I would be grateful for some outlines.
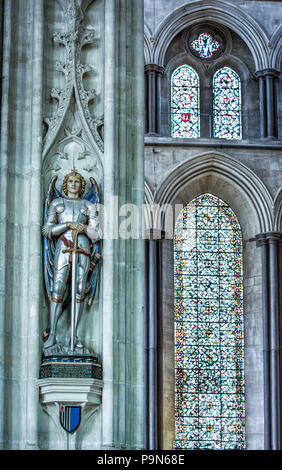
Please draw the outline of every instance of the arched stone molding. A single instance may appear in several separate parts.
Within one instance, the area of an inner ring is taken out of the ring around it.
[[[278,71],[282,70],[281,69],[282,53],[282,25],[280,25],[276,30],[271,37],[269,42],[270,52],[270,67]]]
[[[213,106],[213,102],[212,98],[213,94],[212,85],[214,74],[221,68],[227,66],[234,70],[239,76],[241,83],[242,136],[243,139],[250,137],[250,131],[256,135],[259,133],[259,112],[257,111],[259,104],[254,99],[254,93],[250,93],[254,86],[258,85],[250,79],[254,76],[247,65],[238,57],[231,54],[225,55],[208,64],[196,58],[189,52],[181,52],[170,59],[166,64],[164,71],[164,78],[162,84],[162,134],[166,135],[170,135],[171,119],[171,101],[166,97],[170,97],[171,89],[171,77],[176,68],[182,65],[189,65],[198,73],[200,81],[200,103],[201,125],[201,137],[213,137],[212,127]],[[253,109],[253,111],[248,114],[248,111]]]
[[[254,236],[267,227],[273,227],[272,199],[267,189],[257,176],[243,164],[228,156],[215,152],[211,152],[195,156],[178,166],[165,177],[158,190],[154,202],[163,207],[167,204],[179,204],[178,211],[198,195],[209,192],[221,198],[234,210],[241,226],[243,238],[244,290],[245,341],[246,427],[246,446],[248,450],[255,449],[263,449],[264,443],[264,427],[263,423],[264,403],[263,372],[263,332],[262,309],[261,266],[260,252],[254,241]],[[174,322],[173,237],[169,237],[161,242],[160,265],[160,274],[161,284],[158,302],[159,308],[159,328],[162,333],[160,344],[160,362],[159,366],[160,388],[159,400],[160,414],[160,441],[164,449],[173,448],[174,434],[174,395],[175,391],[174,378]]]
[[[153,192],[148,183],[148,182],[145,181],[144,186],[144,200],[145,204],[152,204],[154,200]]]
[[[235,56],[229,53],[228,57],[220,57],[216,62],[211,64],[210,71],[211,75],[214,75],[215,72],[225,66],[227,66],[233,69],[239,76],[241,80],[241,81],[245,81],[249,79],[250,78],[252,74],[249,68],[246,63],[241,60],[240,58]]]
[[[187,57],[187,53],[185,52],[181,52],[170,59],[166,65],[164,74],[166,75],[169,86],[170,86],[171,81],[171,77],[174,71],[179,67],[183,65],[186,65],[192,68],[196,71],[199,76],[203,75],[207,72],[206,71],[204,64],[196,59],[195,57],[191,56]]]
[[[159,27],[155,34],[155,41],[153,53],[153,62],[163,66],[166,51],[172,39],[185,28],[199,23],[212,22],[216,25],[223,25],[229,28],[238,34],[250,49],[255,63],[256,71],[268,67],[269,60],[268,39],[264,32],[255,20],[241,10],[221,0],[210,0],[208,1],[201,0],[192,2],[176,10],[165,19]]]
[[[274,231],[278,232],[282,232],[282,186],[278,191],[274,199]]]
[[[148,27],[144,23],[144,65],[153,63],[152,60],[152,44],[150,40],[150,39],[152,35]]]
[[[89,178],[93,176],[98,184],[100,193],[102,191],[103,175],[103,166],[98,153],[95,153],[84,132],[80,127],[76,133],[70,133],[66,127],[64,137],[56,142],[43,160],[42,169],[44,195],[52,177],[56,175],[58,178],[56,185],[58,189],[60,189],[65,175],[70,172],[71,169],[74,165],[76,168],[85,179],[87,182],[86,192],[90,188],[89,183]]]
[[[239,57],[229,54],[230,55],[221,57],[210,66],[211,81],[215,73],[220,69],[226,66],[229,67],[236,72],[240,79],[241,87],[241,122],[242,129],[241,133],[242,139],[247,139],[259,134],[259,122],[260,116],[259,112],[258,91],[258,86],[252,72],[246,63],[242,61]]]
[[[239,76],[241,80],[247,80],[251,76],[251,72],[246,63],[242,61],[239,57],[229,54],[227,57],[225,56],[219,58],[215,61],[209,64],[208,72],[209,76],[213,76],[216,71],[225,66],[228,66],[235,70]],[[198,60],[194,57],[189,55],[189,60],[187,54],[183,52],[170,59],[165,68],[165,73],[169,78],[176,68],[182,65],[186,64],[190,66],[196,70],[199,75],[208,73],[204,63]]]
[[[144,187],[144,201],[143,222],[144,226],[143,228],[143,232],[145,233],[152,228],[152,220],[150,208],[153,203],[154,199],[153,193],[148,183],[145,180]]]
[[[177,202],[181,203],[181,199],[179,196],[184,187],[192,187],[189,196],[191,200],[198,195],[207,190],[214,191],[215,195],[222,198],[226,197],[226,202],[236,211],[239,218],[241,212],[248,226],[248,210],[254,215],[248,236],[250,237],[262,232],[272,231],[274,226],[273,205],[273,200],[268,190],[259,178],[245,165],[233,158],[224,154],[216,152],[211,152],[198,155],[179,165],[165,177],[158,189],[154,202],[163,207]],[[208,177],[210,184],[210,188],[201,183],[204,177]],[[220,185],[223,181],[226,194],[220,194]]]

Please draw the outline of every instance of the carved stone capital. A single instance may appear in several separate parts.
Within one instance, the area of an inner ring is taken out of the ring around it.
[[[158,229],[154,228],[156,229],[146,229],[144,232],[144,239],[151,240],[158,240],[160,241],[170,237],[167,237],[167,233],[163,230]]]
[[[278,243],[282,243],[282,233],[278,232],[274,232],[270,231],[272,232],[267,232],[255,235],[255,239],[257,243],[257,246],[260,246],[265,245],[271,243],[277,244]]]
[[[279,78],[280,74],[280,71],[270,68],[266,68],[268,69],[265,69],[255,72],[255,76],[258,78],[262,77],[263,78],[271,78],[275,79]]]
[[[156,73],[162,75],[163,75],[164,71],[164,67],[160,66],[156,64],[146,64],[144,68],[145,74],[150,73]]]

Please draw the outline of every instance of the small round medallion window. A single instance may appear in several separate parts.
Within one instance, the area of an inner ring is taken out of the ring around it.
[[[191,53],[199,59],[209,61],[214,60],[221,56],[224,51],[225,47],[225,42],[223,35],[218,31],[214,28],[198,28],[191,30],[188,36],[188,46]]]
[[[220,48],[220,43],[214,39],[213,38],[208,32],[204,32],[199,35],[198,39],[194,40],[191,45],[192,49],[202,58],[204,59],[208,59],[212,57]]]

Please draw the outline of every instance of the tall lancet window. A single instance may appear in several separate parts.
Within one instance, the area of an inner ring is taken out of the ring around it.
[[[241,85],[239,77],[235,71],[228,67],[224,67],[215,73],[213,80],[213,112],[214,134],[214,138],[237,139],[241,139],[242,135],[241,124]]]
[[[176,69],[172,75],[171,82],[171,129],[172,137],[183,138],[196,138],[200,137],[200,117],[199,94],[199,78],[197,73],[190,67],[186,65],[182,65]]]
[[[205,194],[196,198],[183,209],[176,222],[174,245],[175,311],[175,448],[190,449],[244,449],[244,358],[242,240],[240,226],[235,214],[227,204],[211,194]]]

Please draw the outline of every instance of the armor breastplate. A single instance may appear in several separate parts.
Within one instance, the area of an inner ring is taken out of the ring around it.
[[[87,208],[84,199],[78,200],[72,199],[62,198],[61,202],[56,208],[57,215],[58,219],[58,224],[62,224],[68,222],[78,222],[86,226],[87,220]],[[78,243],[80,247],[85,249],[89,252],[89,241],[88,237],[84,234],[79,234],[78,239]],[[73,241],[72,232],[71,228],[64,232],[64,237],[69,240]]]
[[[87,221],[88,211],[85,200],[79,200],[62,198],[56,205],[57,222],[59,225],[69,222],[78,222],[84,225],[87,225]],[[62,276],[65,276],[66,270],[69,263],[69,253],[63,253],[66,247],[62,239],[58,237],[54,259],[54,268],[56,272],[60,272]],[[78,234],[78,246],[90,254],[90,240],[84,233]],[[78,262],[79,266],[83,266],[88,273],[89,265],[89,259],[86,255],[81,255]],[[73,234],[71,228],[63,232],[63,237],[73,242]]]
[[[87,217],[87,208],[84,200],[74,200],[63,198],[61,204],[57,206],[56,211],[58,215],[58,222],[59,224],[72,221],[73,222],[78,222],[86,225]]]

